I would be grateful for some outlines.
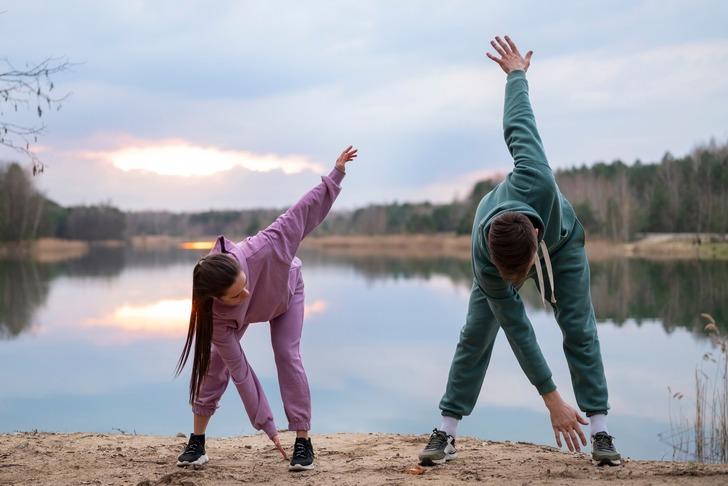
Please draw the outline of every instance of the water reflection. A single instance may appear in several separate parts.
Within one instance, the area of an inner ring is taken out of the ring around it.
[[[29,259],[0,260],[0,339],[12,339],[31,327],[37,310],[44,305],[50,289],[59,278],[112,280],[120,275],[125,269],[163,267],[178,263],[194,262],[198,253],[175,249],[159,251],[135,251],[119,248],[93,247],[87,254],[80,258],[66,260],[58,262],[40,262]]]
[[[50,278],[48,269],[32,261],[6,261],[0,260],[0,338],[7,339],[16,337],[31,324],[35,310],[46,301],[48,293],[48,285]]]
[[[113,426],[145,433],[174,434],[189,424],[185,378],[171,379],[188,321],[191,267],[203,252],[173,249],[162,251],[98,248],[82,258],[59,263],[0,261],[0,356],[0,431],[39,428],[56,431],[110,431]],[[470,263],[462,260],[383,257],[305,251],[302,255],[307,292],[306,325],[302,344],[317,414],[317,432],[359,431],[426,432],[437,419],[437,407],[466,308],[471,279]],[[593,263],[593,290],[613,406],[614,429],[629,456],[661,458],[657,433],[667,430],[666,386],[688,392],[693,386],[695,364],[711,345],[699,331],[696,318],[701,312],[712,312],[724,325],[728,262],[657,262],[619,260]],[[550,431],[542,404],[521,371],[501,332],[475,415],[463,423],[463,433],[482,437],[551,443]],[[568,368],[561,349],[561,335],[552,315],[544,311],[533,284],[522,291],[539,341],[563,395],[572,401]],[[267,326],[251,326],[242,343],[271,401],[276,417],[283,417]],[[236,393],[227,393],[210,429],[211,436],[253,432],[241,417],[241,405]],[[50,363],[58,376],[73,376],[73,380],[48,380]]]
[[[615,259],[604,261],[592,262],[592,296],[597,316],[600,321],[608,320],[620,325],[632,318],[639,324],[645,320],[659,320],[666,331],[684,328],[703,336],[700,313],[710,312],[724,331],[728,328],[728,261],[656,261],[632,259]],[[194,263],[201,253],[179,249],[144,251],[97,247],[83,257],[62,262],[44,263],[28,260],[0,260],[0,339],[12,339],[31,326],[36,309],[44,304],[51,284],[60,277],[114,279],[125,269],[163,267],[175,264]],[[306,264],[324,267],[351,268],[366,280],[391,279],[431,278],[436,275],[445,276],[455,284],[469,290],[472,278],[470,263],[465,260],[446,258],[424,259],[369,255],[350,255],[308,250],[302,256]],[[187,300],[148,303],[139,308],[127,306],[117,309],[113,315],[96,319],[88,324],[113,326],[141,331],[145,329],[167,330],[176,336],[180,331],[179,316],[187,314]],[[525,301],[533,307],[539,306],[539,298],[534,286],[528,283],[521,292]]]
[[[592,281],[592,297],[598,321],[610,320],[619,326],[633,318],[638,325],[644,321],[660,320],[665,331],[683,328],[694,332],[699,336],[704,336],[700,314],[707,312],[712,314],[723,331],[728,331],[728,261],[684,260],[677,261],[633,259],[624,259],[591,261]],[[322,266],[350,267],[369,280],[388,278],[398,279],[421,278],[429,279],[434,275],[445,275],[454,283],[469,289],[472,281],[470,261],[449,258],[427,259],[384,257],[373,255],[354,255],[332,252],[309,252],[305,254],[306,262]],[[539,296],[534,285],[530,282],[523,287],[521,294],[526,303],[533,307],[541,306]]]
[[[114,309],[112,313],[99,318],[95,317],[87,319],[83,322],[83,326],[92,327],[111,328],[116,330],[135,334],[177,337],[186,335],[187,329],[187,323],[184,318],[190,311],[190,299],[163,299],[152,303],[140,305],[124,304]]]

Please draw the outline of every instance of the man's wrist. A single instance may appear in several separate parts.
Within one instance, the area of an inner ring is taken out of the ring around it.
[[[545,405],[549,408],[555,404],[559,403],[562,400],[557,390],[552,391],[547,393],[541,396],[544,401]]]

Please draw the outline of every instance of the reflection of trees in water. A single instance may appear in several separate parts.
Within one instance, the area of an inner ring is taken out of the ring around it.
[[[75,278],[88,278],[115,279],[126,267],[161,267],[181,263],[189,263],[191,276],[192,265],[200,255],[196,252],[173,249],[157,251],[135,251],[122,248],[92,247],[88,253],[80,258],[51,263],[34,261],[29,259],[0,260],[0,339],[12,339],[28,328],[32,323],[36,310],[45,303],[53,280],[57,277],[64,276]]]
[[[704,312],[712,314],[721,328],[728,331],[728,262],[691,260],[679,261],[654,261],[630,259],[617,259],[592,263],[592,298],[599,321],[610,319],[619,325],[631,318],[639,322],[649,319],[659,319],[667,331],[684,327],[703,336],[699,315]],[[35,262],[31,260],[0,260],[0,339],[14,338],[29,326],[37,309],[45,302],[53,279],[60,276],[109,279],[116,278],[124,268],[151,268],[182,264],[191,266],[204,253],[178,249],[137,251],[121,248],[96,247],[81,258],[54,263]],[[469,289],[473,280],[470,261],[450,258],[408,258],[404,256],[383,256],[306,250],[300,254],[306,265],[352,268],[367,280],[429,278],[436,275],[449,277],[453,283]],[[526,304],[541,309],[540,299],[534,285],[529,281],[520,292]]]
[[[473,279],[470,261],[448,258],[411,258],[400,256],[384,256],[365,254],[340,253],[336,251],[321,251],[308,249],[299,253],[299,257],[303,260],[304,266],[310,266],[352,267],[367,280],[393,279],[430,278],[434,275],[443,275],[449,277],[454,283],[466,285],[469,289]]]
[[[665,329],[669,331],[679,328],[685,328],[704,335],[700,315],[704,312],[712,314],[721,328],[728,331],[728,262],[699,260],[657,261],[630,259],[618,259],[601,262],[592,262],[592,295],[596,313],[600,320],[610,319],[621,325],[629,317],[639,322],[646,319],[660,319]]]
[[[667,331],[683,327],[703,336],[700,314],[706,312],[712,314],[723,329],[728,330],[728,261],[685,260],[679,261],[658,261],[631,259],[615,259],[591,263],[592,277],[592,297],[598,321],[611,320],[620,325],[631,318],[639,324],[644,320],[660,320]],[[369,279],[388,278],[429,278],[433,275],[444,275],[450,277],[453,282],[470,288],[472,277],[470,261],[445,258],[436,259],[396,257],[385,257],[315,252],[311,251],[302,256],[307,263],[319,265],[350,266]],[[520,293],[527,304],[535,308],[543,308],[533,282],[527,282]]]
[[[44,273],[44,269],[34,262],[25,260],[9,261],[0,261],[0,339],[12,338],[20,334],[31,323],[35,310],[44,303],[48,293],[47,277]]]

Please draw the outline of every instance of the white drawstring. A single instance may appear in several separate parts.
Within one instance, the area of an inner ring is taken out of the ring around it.
[[[545,261],[547,273],[551,290],[551,298],[550,300],[552,304],[556,304],[555,289],[554,283],[553,272],[552,268],[549,254],[548,249],[544,241],[542,239],[541,244],[542,253]]]
[[[534,256],[534,264],[536,268],[539,290],[544,308],[546,305],[544,295],[544,283],[542,270],[540,265],[538,253],[538,249]]]
[[[546,266],[547,275],[548,277],[551,290],[551,296],[550,301],[552,304],[556,304],[555,289],[554,285],[553,272],[547,246],[543,240],[540,243],[540,248],[543,255]],[[543,274],[537,250],[537,251],[534,257],[534,264],[536,268],[539,289],[544,307],[546,307],[545,296],[545,292]]]

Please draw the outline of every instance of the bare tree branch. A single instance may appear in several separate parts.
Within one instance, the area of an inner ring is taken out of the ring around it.
[[[61,72],[71,69],[74,64],[70,63],[66,58],[56,58],[50,57],[32,65],[26,64],[25,68],[17,68],[6,58],[0,59],[0,145],[21,153],[32,161],[34,175],[43,171],[44,165],[31,145],[38,143],[38,136],[45,132],[45,124],[20,124],[7,121],[8,115],[18,113],[19,106],[26,111],[30,111],[39,118],[52,109],[59,111],[62,107],[62,102],[68,99],[72,93],[58,94],[54,92],[55,86],[51,77]]]

